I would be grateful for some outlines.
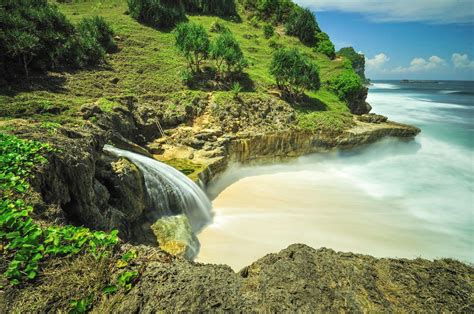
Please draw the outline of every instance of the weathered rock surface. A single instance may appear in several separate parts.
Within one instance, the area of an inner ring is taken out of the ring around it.
[[[175,216],[170,216],[161,218],[154,223],[151,228],[156,237],[161,249],[173,255],[183,257],[190,260],[195,258],[197,256],[199,249],[199,242],[196,236],[192,231],[192,228],[186,216],[184,215],[177,215]]]
[[[236,274],[227,266],[194,264],[176,258],[168,263],[156,260],[149,260],[144,267],[139,281],[127,295],[121,295],[104,302],[96,311],[101,312],[116,313],[187,312],[220,312],[224,311],[241,312],[421,312],[473,312],[473,296],[474,268],[452,260],[429,261],[421,259],[412,260],[380,259],[358,254],[336,252],[329,249],[314,249],[302,244],[295,244],[276,254],[269,254]]]

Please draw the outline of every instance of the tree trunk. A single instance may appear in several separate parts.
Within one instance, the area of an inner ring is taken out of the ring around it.
[[[24,69],[26,76],[27,81],[29,81],[29,74],[28,67],[28,63],[26,59],[26,57],[24,54],[22,58],[23,59],[23,63]]]

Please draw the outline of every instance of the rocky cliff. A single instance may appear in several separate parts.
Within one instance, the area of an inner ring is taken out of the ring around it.
[[[96,104],[83,106],[81,114],[88,122],[82,127],[60,127],[53,133],[45,133],[43,129],[20,120],[16,121],[14,133],[21,137],[50,142],[58,149],[49,155],[49,163],[39,171],[33,184],[39,196],[37,206],[47,214],[52,207],[59,207],[62,211],[54,211],[61,221],[69,221],[96,229],[108,230],[119,229],[121,238],[136,243],[157,243],[150,227],[144,235],[141,225],[146,221],[145,217],[151,206],[140,170],[126,158],[118,158],[102,151],[104,144],[109,141],[121,148],[168,162],[193,178],[206,184],[233,162],[243,163],[256,161],[275,160],[337,149],[348,149],[372,143],[386,136],[411,139],[419,132],[417,128],[388,121],[383,117],[375,115],[351,116],[342,128],[335,130],[318,128],[310,129],[300,127],[293,107],[275,98],[241,100],[237,106],[224,107],[212,100],[212,95],[198,94],[183,99],[171,113],[159,104],[166,101],[159,98],[140,102],[136,99],[126,97],[117,100],[113,110],[105,111]],[[153,101],[153,107],[146,101]]]

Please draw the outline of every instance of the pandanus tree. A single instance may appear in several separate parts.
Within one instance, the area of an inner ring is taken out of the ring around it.
[[[175,45],[187,60],[188,66],[193,72],[201,72],[201,63],[209,56],[210,42],[208,34],[205,28],[201,25],[193,23],[182,23],[177,26],[174,32],[175,36]]]
[[[270,72],[275,78],[278,87],[286,94],[293,97],[301,96],[305,90],[318,90],[320,87],[319,67],[308,57],[304,55],[296,49],[279,49],[274,53],[271,65]]]

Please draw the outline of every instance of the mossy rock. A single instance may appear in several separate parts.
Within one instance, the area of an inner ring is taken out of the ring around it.
[[[167,160],[163,160],[163,162],[173,167],[181,172],[187,176],[196,183],[199,179],[199,174],[203,172],[206,168],[206,165],[198,163],[193,162],[187,159],[175,158],[173,159]]]
[[[161,249],[173,255],[184,257],[187,259],[193,259],[197,254],[199,248],[199,244],[198,240],[192,231],[192,229],[187,217],[184,215],[180,215],[176,216],[172,216],[164,217],[156,221],[151,227],[152,230],[156,237]]]

